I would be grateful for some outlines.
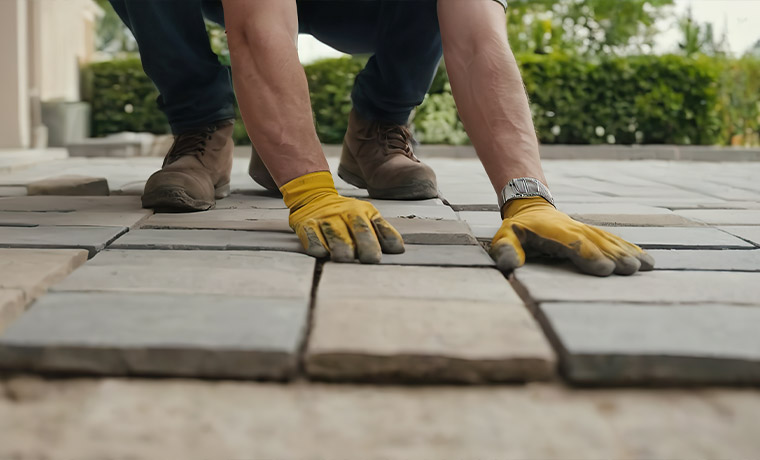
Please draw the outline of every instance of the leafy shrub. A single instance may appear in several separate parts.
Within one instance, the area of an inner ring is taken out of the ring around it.
[[[760,109],[756,96],[760,90],[760,61],[751,58],[735,59],[699,57],[691,58],[672,55],[656,56],[609,57],[594,61],[571,56],[526,54],[518,57],[539,137],[543,143],[585,144],[615,143],[619,144],[648,143],[686,144],[743,143],[758,136]],[[87,98],[93,107],[93,133],[98,136],[125,130],[163,133],[168,131],[167,122],[155,103],[157,92],[136,59],[91,64],[84,73]],[[320,61],[305,67],[317,131],[321,140],[327,143],[340,143],[344,135],[351,105],[350,94],[354,79],[365,63],[364,59],[340,58]],[[416,112],[414,124],[416,134],[421,142],[461,144],[468,141],[458,116],[445,71],[442,67],[434,79],[430,94]],[[236,127],[235,138],[238,144],[249,143],[243,125],[240,121]]]

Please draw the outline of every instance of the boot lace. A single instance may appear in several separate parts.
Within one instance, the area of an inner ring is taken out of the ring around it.
[[[204,155],[206,150],[206,142],[212,139],[212,134],[217,130],[217,126],[210,126],[180,134],[176,136],[171,148],[164,161],[164,166],[168,165],[176,161],[186,155]]]
[[[386,155],[395,154],[400,154],[408,157],[413,160],[418,161],[414,154],[412,145],[414,141],[413,136],[408,127],[394,124],[378,123],[378,140],[385,148]]]

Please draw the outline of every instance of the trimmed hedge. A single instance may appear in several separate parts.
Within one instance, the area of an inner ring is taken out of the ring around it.
[[[595,62],[562,55],[531,55],[518,56],[539,137],[542,143],[585,144],[615,143],[698,144],[724,144],[745,142],[757,138],[760,110],[756,97],[760,80],[760,60],[747,58],[736,60],[703,57],[689,58],[674,55],[654,56],[611,57]],[[93,108],[93,133],[97,136],[126,130],[164,133],[168,131],[167,123],[155,103],[157,92],[136,59],[91,64],[84,72],[85,93]],[[366,61],[362,59],[341,58],[325,60],[306,66],[317,132],[324,143],[342,142],[351,105],[350,94],[354,78]],[[443,66],[436,76],[430,93],[415,114],[414,127],[420,142],[462,144],[468,141],[455,107]],[[242,123],[238,125],[235,136],[238,143],[248,143]]]

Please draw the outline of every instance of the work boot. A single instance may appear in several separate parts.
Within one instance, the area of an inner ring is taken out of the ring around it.
[[[437,184],[435,174],[430,167],[420,162],[414,154],[412,146],[413,139],[409,127],[386,122],[374,122],[363,119],[354,109],[350,115],[347,132],[345,136],[338,174],[343,180],[357,187],[368,190],[370,197],[380,199],[415,200],[434,198],[438,196]]]
[[[234,120],[223,120],[210,125],[180,134],[175,137],[174,142],[164,160],[162,168],[151,176],[145,186],[142,202],[144,208],[152,208],[160,212],[183,212],[208,210],[215,206],[215,200],[228,196],[230,192],[230,178],[233,154],[233,142],[232,137]]]
[[[269,191],[281,196],[279,188],[263,162],[254,147],[252,146],[251,158],[249,165],[249,176],[257,183]]]

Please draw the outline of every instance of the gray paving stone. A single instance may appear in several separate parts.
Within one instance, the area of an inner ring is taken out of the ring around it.
[[[32,182],[27,185],[28,195],[49,195],[72,196],[108,196],[110,193],[107,179],[100,177],[92,177],[73,175],[63,175]]]
[[[672,227],[606,227],[604,229],[646,249],[697,248],[752,248],[754,245],[714,228]]]
[[[127,231],[126,227],[69,226],[68,226],[42,226],[38,227],[0,227],[0,247],[11,248],[77,248],[86,249],[91,257],[103,249],[120,235]]]
[[[760,384],[760,337],[757,333],[757,326],[760,322],[760,307],[720,305],[656,305],[564,303],[541,304],[541,310],[561,344],[560,352],[563,371],[571,382],[590,384],[676,383],[725,384]]]
[[[502,225],[502,220],[499,212],[487,212],[467,211],[457,212],[459,218],[467,223],[471,229],[473,234],[477,239],[490,241]]]
[[[450,207],[443,205],[440,200],[432,200],[432,202],[404,201],[382,200],[366,200],[371,202],[378,210],[385,219],[398,217],[409,218],[447,220],[457,220],[456,214]]]
[[[407,244],[454,245],[476,245],[477,241],[472,233],[470,228],[467,223],[459,220],[441,220],[410,218],[387,218],[388,222],[400,233]]]
[[[152,211],[143,209],[128,210],[111,212],[103,211],[84,211],[62,212],[55,211],[37,212],[9,211],[0,211],[0,226],[88,226],[111,227],[127,227],[132,228],[152,213]]]
[[[27,196],[23,197],[12,197],[0,198],[0,211],[25,211],[30,212],[53,211],[69,212],[76,211],[106,211],[111,212],[128,210],[135,211],[142,209],[141,201],[139,196],[81,197],[55,196]]]
[[[44,293],[47,288],[61,280],[87,260],[87,251],[74,249],[13,249],[5,248],[0,250],[0,289],[18,289],[24,293],[24,300],[28,303]]]
[[[406,244],[404,254],[383,254],[380,264],[392,265],[448,266],[477,267],[490,267],[495,265],[493,260],[480,245],[426,245]]]
[[[741,238],[748,240],[757,245],[760,245],[760,226],[725,226],[719,228],[726,232]]]
[[[291,232],[288,222],[289,213],[287,209],[262,209],[248,208],[246,209],[215,209],[205,212],[181,214],[155,214],[144,221],[140,227],[146,228],[205,229],[249,230],[258,231],[274,231]]]
[[[724,272],[711,272],[659,271],[640,273],[627,277],[621,276],[611,276],[607,278],[598,278],[580,274],[571,267],[528,264],[514,272],[514,276],[520,285],[520,289],[525,292],[536,302],[629,302],[653,304],[658,303],[712,303],[746,305],[760,305],[760,273]]]
[[[760,250],[685,250],[649,250],[648,253],[656,260],[656,270],[697,270],[720,271],[760,271]]]
[[[27,190],[25,186],[0,186],[0,197],[8,197],[27,196]]]
[[[571,214],[571,217],[578,221],[592,225],[601,226],[630,226],[653,227],[665,227],[669,226],[678,227],[698,227],[706,225],[675,214],[654,214],[650,215],[630,214]]]
[[[58,293],[45,296],[0,336],[0,367],[20,371],[82,373],[108,375],[155,375],[183,377],[245,378],[285,379],[295,372],[299,346],[306,327],[309,299],[270,299],[259,297],[244,297],[193,295],[150,295],[130,293]]]
[[[245,209],[249,208],[268,209],[287,209],[286,205],[281,197],[277,197],[268,192],[260,192],[262,193],[234,194],[221,200],[217,200],[217,204],[215,209]]]
[[[709,209],[708,209],[703,210],[677,210],[676,213],[690,219],[696,220],[715,225],[760,225],[760,210],[756,209],[750,210]]]
[[[445,381],[469,382],[544,380],[552,376],[555,360],[553,351],[525,306],[500,273],[493,269],[389,266],[353,266],[328,263],[324,269],[318,291],[313,325],[306,356],[306,369],[310,376],[326,380]]]
[[[153,249],[180,250],[184,249],[221,250],[272,250],[296,252],[305,252],[298,238],[292,231],[287,233],[279,232],[252,231],[216,230],[139,229],[128,233],[113,243],[109,248],[116,249]]]
[[[557,208],[561,211],[570,215],[659,215],[670,215],[674,212],[665,208],[628,203],[616,203],[612,204],[602,203],[567,203],[557,200]]]
[[[24,310],[26,304],[25,297],[25,293],[19,289],[0,289],[0,333],[20,315]]]
[[[310,295],[315,263],[315,259],[301,254],[265,251],[171,251],[139,250],[106,250],[96,256],[61,283],[51,289],[56,291],[122,292],[143,293],[202,294],[240,296],[251,296],[269,298],[285,298],[308,299]]]

